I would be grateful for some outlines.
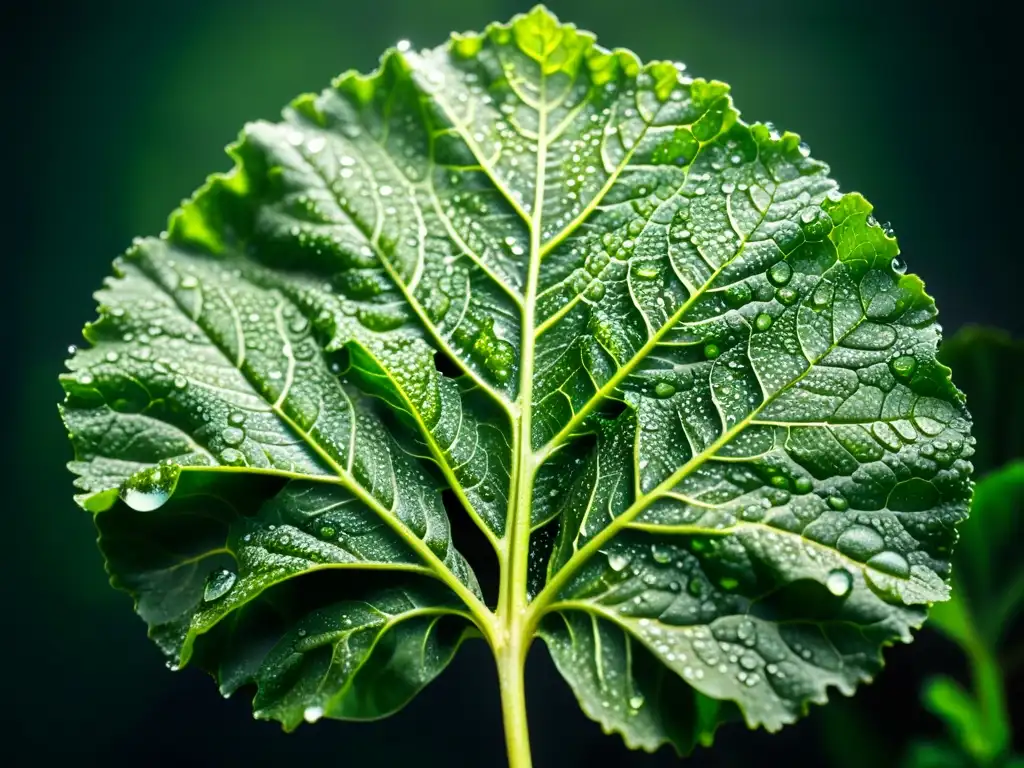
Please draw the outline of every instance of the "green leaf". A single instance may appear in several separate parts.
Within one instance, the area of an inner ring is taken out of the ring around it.
[[[1004,744],[999,744],[996,750],[991,743],[985,716],[973,698],[961,685],[951,678],[944,676],[938,676],[927,680],[921,694],[926,707],[936,715],[944,720],[948,729],[965,752],[972,755],[983,755],[990,759],[999,752]]]
[[[521,668],[534,635],[542,637],[585,712],[633,746],[688,751],[737,711],[751,727],[779,728],[837,689],[847,694],[881,669],[881,647],[910,638],[931,603],[946,599],[949,554],[970,495],[972,441],[962,396],[935,355],[939,337],[934,304],[860,194],[843,194],[796,134],[741,121],[724,83],[688,77],[680,64],[639,61],[538,9],[432,50],[390,50],[372,75],[344,74],[323,92],[296,98],[279,123],[250,123],[229,151],[236,167],[211,179],[172,216],[167,233],[134,243],[99,296],[100,314],[62,379],[80,504],[95,514],[114,583],[131,592],[151,633],[175,665],[195,659],[218,676],[225,692],[255,682],[258,711],[291,727],[307,714],[356,719],[392,712],[442,669],[469,623],[490,645],[498,662],[512,763],[529,763]],[[450,521],[464,514],[493,546],[501,576],[497,599],[481,594],[472,570],[451,542]]]

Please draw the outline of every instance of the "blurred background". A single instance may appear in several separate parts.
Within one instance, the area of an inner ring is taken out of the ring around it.
[[[91,521],[71,501],[70,449],[57,416],[61,362],[95,309],[91,294],[134,235],[159,233],[169,212],[211,172],[229,167],[222,150],[246,120],[275,117],[291,96],[323,87],[343,69],[371,70],[383,49],[406,37],[418,48],[442,43],[451,30],[479,29],[531,6],[504,0],[96,0],[77,2],[4,3],[2,20],[4,164],[7,168],[4,289],[7,417],[2,604],[4,763],[15,766],[73,754],[80,765],[262,765],[287,759],[294,763],[399,765],[408,760],[452,766],[502,765],[504,749],[494,668],[481,644],[466,646],[448,672],[391,721],[360,725],[325,722],[286,737],[274,723],[253,722],[245,696],[224,702],[202,672],[168,673],[126,596],[108,588]],[[996,325],[1021,336],[1019,216],[1020,138],[1006,105],[1019,70],[1013,28],[983,2],[956,4],[905,2],[693,2],[689,0],[550,0],[556,14],[598,34],[601,44],[633,48],[641,57],[682,59],[694,74],[729,81],[743,116],[799,132],[846,190],[861,190],[874,202],[878,220],[892,222],[909,266],[926,280],[948,333],[969,321]],[[946,640],[926,630],[915,644],[886,651],[887,667],[876,683],[774,736],[733,726],[720,731],[717,745],[688,760],[693,766],[731,766],[787,760],[802,765],[895,765],[910,739],[941,732],[941,724],[918,704],[920,681],[932,671],[963,677],[961,657]],[[538,643],[526,679],[536,766],[663,766],[677,763],[672,753],[632,754],[585,718]],[[1018,723],[1024,722],[1021,679],[1009,683]]]

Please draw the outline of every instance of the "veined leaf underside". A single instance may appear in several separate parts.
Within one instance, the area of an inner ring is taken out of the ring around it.
[[[935,356],[939,335],[934,304],[860,194],[843,194],[795,134],[741,121],[724,83],[689,77],[680,64],[639,61],[539,9],[432,50],[389,50],[373,75],[345,74],[325,91],[295,99],[279,123],[250,123],[229,150],[236,167],[214,177],[172,216],[168,233],[135,242],[99,295],[100,314],[62,379],[80,503],[95,514],[110,569],[174,665],[196,658],[230,690],[255,682],[258,713],[291,726],[323,716],[362,719],[395,711],[445,667],[466,633],[481,633],[501,659],[539,634],[588,715],[643,749],[704,743],[734,705],[750,725],[779,728],[836,687],[846,694],[878,672],[882,645],[909,638],[931,602],[946,599],[949,552],[969,503],[972,443],[964,400]],[[497,599],[483,595],[469,562],[456,549],[441,493],[447,488],[492,545],[502,573]]]

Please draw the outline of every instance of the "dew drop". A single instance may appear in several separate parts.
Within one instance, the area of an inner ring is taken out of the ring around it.
[[[874,569],[890,575],[902,578],[907,578],[910,574],[910,569],[908,561],[903,556],[898,553],[890,551],[884,551],[875,555],[868,560],[868,565]]]
[[[620,572],[626,568],[630,561],[630,557],[617,553],[608,553],[608,559],[609,565],[613,571]]]
[[[221,431],[221,436],[225,443],[232,446],[236,446],[242,443],[245,438],[245,434],[243,430],[237,427],[227,427]]]
[[[783,287],[776,291],[776,298],[784,305],[788,306],[792,304],[797,300],[798,296],[797,292],[788,287]]]
[[[777,286],[781,286],[787,284],[790,280],[792,276],[792,267],[785,261],[779,261],[772,265],[768,272],[768,276],[770,281]]]
[[[719,347],[716,344],[710,343],[704,346],[704,354],[707,359],[714,359],[718,357],[721,352]]]
[[[307,723],[315,723],[323,716],[324,712],[323,708],[318,706],[310,706],[305,708],[303,715],[304,718]]]
[[[642,695],[635,695],[629,698],[629,703],[630,707],[635,710],[643,706],[645,700]]]
[[[657,544],[653,544],[651,548],[654,561],[660,564],[668,564],[672,559],[673,552],[670,548]]]
[[[859,561],[864,562],[883,549],[884,545],[884,540],[878,532],[865,526],[855,525],[846,530],[839,538],[836,545],[840,552]]]
[[[210,574],[207,578],[204,589],[203,598],[205,602],[213,602],[224,596],[235,585],[237,578],[237,574],[227,569],[221,569]]]
[[[897,255],[891,262],[891,269],[897,274],[902,275],[906,273],[907,269],[907,265],[905,261]]]
[[[827,576],[826,583],[829,592],[838,597],[844,597],[851,591],[853,582],[851,574],[846,569],[838,568],[831,571]]]
[[[162,506],[170,497],[169,489],[155,487],[145,490],[129,486],[123,493],[123,499],[127,505],[135,511],[146,512],[155,510]]]
[[[837,495],[833,495],[828,498],[828,503],[831,508],[837,511],[845,511],[849,505],[846,499]]]
[[[655,394],[660,398],[667,398],[675,394],[676,389],[674,385],[670,383],[662,381],[663,382],[658,382],[655,388]]]
[[[647,280],[656,278],[658,275],[658,269],[651,267],[639,267],[634,270],[636,277]]]
[[[758,330],[763,331],[767,330],[772,325],[772,317],[766,313],[760,313],[755,320],[755,325]]]
[[[909,355],[902,355],[893,359],[890,363],[890,367],[893,373],[897,378],[904,379],[909,379],[913,374],[917,366],[917,362],[915,358]]]

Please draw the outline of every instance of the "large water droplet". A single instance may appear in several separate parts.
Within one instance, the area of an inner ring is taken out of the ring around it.
[[[243,430],[237,427],[227,427],[221,431],[221,436],[225,443],[231,446],[236,446],[241,444],[245,438],[245,434]]]
[[[318,706],[310,706],[305,708],[303,716],[307,723],[315,723],[323,716],[324,712],[323,708]]]
[[[905,261],[897,255],[891,262],[891,267],[894,272],[900,275],[906,274],[907,269],[907,265]]]
[[[838,539],[837,544],[839,551],[848,556],[862,562],[866,561],[884,548],[884,540],[878,532],[865,526],[855,525],[846,530]]]
[[[851,591],[853,582],[851,574],[846,569],[838,568],[831,571],[828,575],[826,581],[826,585],[829,591],[834,595],[838,597],[844,597]]]
[[[224,596],[233,587],[237,580],[237,574],[227,569],[221,569],[221,570],[213,572],[207,578],[204,590],[203,598],[205,602],[212,602],[217,600]]]
[[[772,325],[772,317],[766,313],[760,313],[755,320],[755,325],[758,330],[763,331],[767,330]]]
[[[609,565],[613,571],[620,572],[626,568],[630,561],[628,556],[618,553],[608,553],[608,559]]]
[[[912,356],[908,355],[902,355],[893,359],[890,363],[890,367],[893,373],[897,378],[904,379],[909,379],[913,374],[917,365],[916,359]]]
[[[675,386],[671,383],[662,381],[657,383],[655,387],[655,394],[660,398],[667,398],[672,396],[676,390]]]
[[[910,569],[908,561],[898,553],[890,551],[884,551],[875,555],[868,560],[868,565],[877,570],[890,575],[902,578],[907,578],[910,574]]]
[[[777,286],[785,285],[791,279],[792,273],[792,267],[785,261],[778,261],[769,269],[768,276],[770,281]]]
[[[170,497],[169,489],[160,487],[153,487],[145,489],[130,487],[123,492],[122,497],[126,504],[135,511],[144,512],[153,511],[164,505]]]
[[[667,564],[672,560],[673,552],[671,548],[669,547],[657,544],[652,544],[652,556],[655,561],[660,564]]]
[[[629,704],[632,709],[638,709],[643,706],[645,700],[642,695],[636,694],[638,695],[631,696],[629,700]]]

